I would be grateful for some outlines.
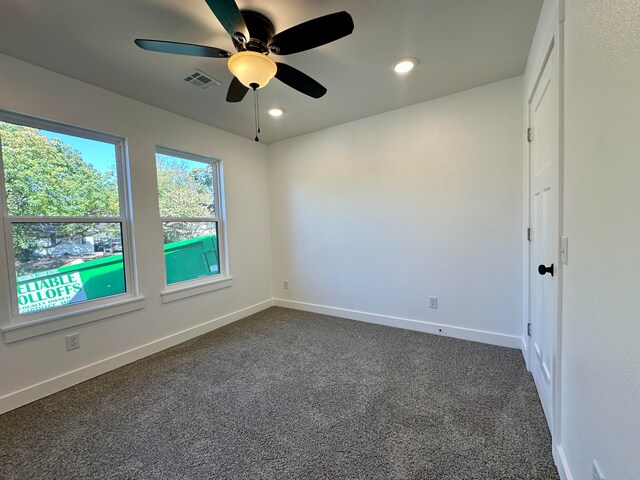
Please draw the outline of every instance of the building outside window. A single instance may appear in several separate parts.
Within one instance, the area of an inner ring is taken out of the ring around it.
[[[71,312],[78,303],[92,302],[107,306],[114,297],[134,293],[130,246],[127,186],[123,157],[123,141],[119,138],[22,116],[0,112],[0,193],[4,233],[9,259],[13,317],[40,318],[50,309],[65,309]]]
[[[163,228],[166,285],[170,285],[182,282],[198,284],[224,274],[223,269],[223,225],[220,161],[205,157],[162,148],[157,148],[156,159],[160,214]]]

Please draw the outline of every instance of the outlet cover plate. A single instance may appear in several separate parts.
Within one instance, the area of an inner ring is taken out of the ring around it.
[[[79,342],[79,333],[74,333],[76,334],[72,334],[65,336],[65,338],[66,350],[69,351],[77,349],[80,347]]]

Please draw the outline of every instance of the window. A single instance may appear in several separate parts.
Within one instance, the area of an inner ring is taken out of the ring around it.
[[[195,155],[182,153],[165,149],[158,149],[156,155],[157,174],[160,214],[163,225],[165,268],[167,285],[207,278],[221,274],[221,241],[223,228],[221,198],[220,166],[219,161]]]
[[[44,317],[44,311],[66,307],[65,313],[77,311],[75,304],[95,301],[97,305],[109,305],[112,297],[131,293],[131,283],[128,227],[125,191],[125,178],[122,160],[122,141],[118,138],[21,116],[0,112],[0,188],[4,234],[9,256],[13,317],[28,315],[35,319]]]

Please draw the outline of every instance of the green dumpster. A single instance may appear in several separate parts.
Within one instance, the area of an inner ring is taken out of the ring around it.
[[[167,284],[170,284],[193,279],[201,277],[214,275],[220,273],[219,268],[218,244],[216,235],[210,235],[188,240],[165,244],[165,258],[166,266]]]
[[[126,292],[123,258],[122,254],[114,254],[106,257],[17,277],[18,308],[20,314],[28,313],[70,304],[121,294]],[[211,235],[183,241],[171,243],[164,245],[167,277],[167,284],[174,283],[219,273],[218,241],[215,235]]]

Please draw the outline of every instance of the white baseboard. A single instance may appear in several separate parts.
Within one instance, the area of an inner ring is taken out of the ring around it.
[[[4,413],[59,391],[130,363],[201,335],[268,308],[274,305],[273,299],[265,301],[181,331],[140,346],[68,372],[0,397],[0,414]]]
[[[562,448],[560,445],[554,444],[553,449],[553,457],[561,480],[573,480],[574,478],[569,467],[566,457]]]
[[[518,349],[522,348],[522,337],[460,327],[456,327],[428,322],[345,309],[319,305],[283,299],[275,298],[273,303],[277,306],[323,314],[360,321],[439,335]]]

